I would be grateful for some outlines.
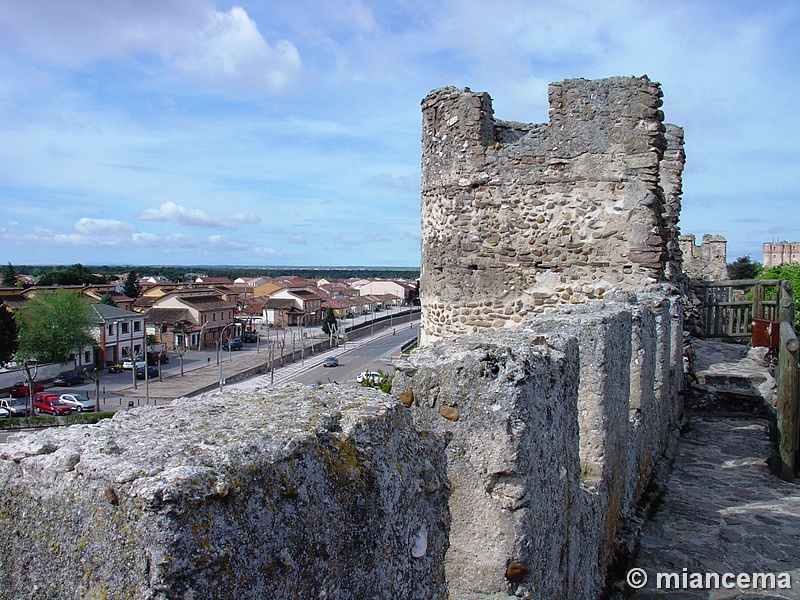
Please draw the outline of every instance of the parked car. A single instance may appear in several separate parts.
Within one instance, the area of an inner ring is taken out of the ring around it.
[[[5,409],[4,408],[0,408],[0,418],[6,418],[10,417],[10,413]]]
[[[339,364],[338,358],[336,357],[327,357],[323,362],[323,367],[337,367]]]
[[[75,371],[66,371],[58,374],[53,380],[54,385],[71,387],[73,385],[78,385],[84,383],[84,377]]]
[[[223,342],[222,346],[222,350],[238,350],[243,350],[243,343],[242,339],[238,338],[231,338],[229,341]]]
[[[359,373],[356,379],[359,384],[365,381],[375,384],[379,382],[383,376],[382,374],[374,371],[366,371]]]
[[[28,410],[28,401],[22,398],[2,398],[0,401],[0,407],[7,411],[11,417],[26,417]]]
[[[24,397],[30,395],[29,388],[26,382],[21,381],[14,384],[10,389],[10,397]],[[33,388],[34,394],[44,391],[45,387],[41,384],[34,383]]]
[[[132,370],[134,367],[134,361],[128,359],[122,363],[122,370]],[[135,362],[135,368],[138,369],[147,366],[146,361],[138,358]]]
[[[147,361],[148,365],[153,366],[160,364],[164,364],[169,363],[169,358],[166,353],[148,352],[147,355]]]
[[[159,376],[159,371],[158,367],[150,365],[146,367],[147,371],[147,375],[145,377],[145,367],[141,367],[137,368],[136,373],[136,378],[139,379],[157,379]]]
[[[77,412],[92,412],[96,410],[96,406],[95,402],[90,400],[87,395],[79,392],[70,392],[72,393],[62,394],[60,396],[61,401],[68,405]]]
[[[72,413],[72,408],[61,400],[57,394],[46,392],[35,393],[33,403],[35,412],[56,415],[63,415]]]
[[[254,332],[245,332],[243,335],[243,341],[246,343],[256,343],[258,340],[258,333]]]

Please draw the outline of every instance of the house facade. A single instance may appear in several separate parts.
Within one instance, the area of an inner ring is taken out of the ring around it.
[[[94,350],[93,363],[98,368],[121,362],[131,355],[136,356],[143,355],[146,344],[145,315],[104,304],[96,303],[91,305],[97,324],[94,334],[97,345]]]
[[[172,332],[181,325],[185,326],[183,332],[187,331],[191,341],[196,340],[197,348],[214,346],[222,337],[224,331],[226,338],[241,335],[241,324],[235,321],[237,306],[235,301],[227,300],[213,289],[207,288],[186,288],[167,294],[156,300],[150,310],[151,316],[148,320],[152,323],[158,323],[158,313],[152,313],[153,309],[182,309],[186,311],[184,317],[169,327]],[[165,343],[174,348],[175,341],[173,333],[172,339]],[[162,330],[165,323],[161,322]]]

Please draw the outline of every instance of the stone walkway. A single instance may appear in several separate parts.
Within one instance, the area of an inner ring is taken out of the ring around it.
[[[768,422],[761,420],[691,416],[680,440],[668,488],[654,516],[644,527],[640,549],[633,566],[645,570],[649,582],[635,593],[628,586],[625,597],[635,600],[643,600],[668,597],[678,599],[773,598],[800,598],[800,486],[781,481],[771,473],[767,462],[774,449],[767,436]],[[778,573],[791,573],[792,589],[757,590],[740,588],[728,589],[657,589],[657,573],[677,573],[682,581],[684,570],[689,573],[735,573],[774,573],[778,582]]]

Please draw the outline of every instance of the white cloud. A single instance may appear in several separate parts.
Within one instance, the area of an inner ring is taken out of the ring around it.
[[[218,229],[234,229],[234,226],[219,219],[213,218],[208,215],[204,212],[198,209],[192,209],[181,206],[172,201],[168,201],[160,205],[158,209],[148,209],[136,217],[144,221],[169,222],[181,225]]]
[[[256,24],[242,7],[234,7],[227,11],[218,11],[204,1],[174,0],[108,3],[100,0],[83,0],[79,2],[52,2],[48,0],[31,0],[24,3],[4,3],[0,21],[0,49],[13,47],[29,55],[43,58],[49,63],[76,69],[107,60],[126,60],[153,74],[152,59],[156,57],[175,71],[206,81],[223,90],[233,86],[240,90],[270,92],[282,89],[300,74],[301,64],[300,56],[295,46],[287,40],[279,40],[271,46],[262,36]]]
[[[134,226],[115,219],[96,219],[83,217],[73,225],[73,229],[80,234],[90,236],[95,236],[118,235],[134,231]]]
[[[301,67],[300,55],[294,45],[283,39],[271,47],[262,36],[255,23],[241,7],[234,7],[228,12],[214,12],[203,29],[192,33],[188,45],[173,48],[168,60],[178,69],[188,73],[198,75],[211,81],[274,90],[281,90],[298,75]]]

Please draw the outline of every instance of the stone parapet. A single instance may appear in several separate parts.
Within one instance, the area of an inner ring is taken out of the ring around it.
[[[175,402],[168,407],[132,409],[94,426],[76,426],[24,436],[0,449],[0,565],[0,590],[3,598],[105,598],[201,599],[328,598],[446,598],[443,559],[447,546],[449,521],[444,450],[437,438],[419,433],[411,426],[411,415],[396,399],[373,390],[323,386],[315,391],[297,384],[247,392],[233,390]]]
[[[407,363],[398,367],[393,391],[409,393],[415,425],[451,442],[447,446],[449,477],[452,484],[450,547],[445,558],[448,583],[452,598],[496,598],[510,596],[550,599],[598,598],[620,539],[676,427],[680,415],[681,355],[674,352],[674,329],[682,314],[678,300],[656,294],[614,294],[606,300],[561,307],[524,321],[517,329],[503,329],[442,340],[413,352]]]

